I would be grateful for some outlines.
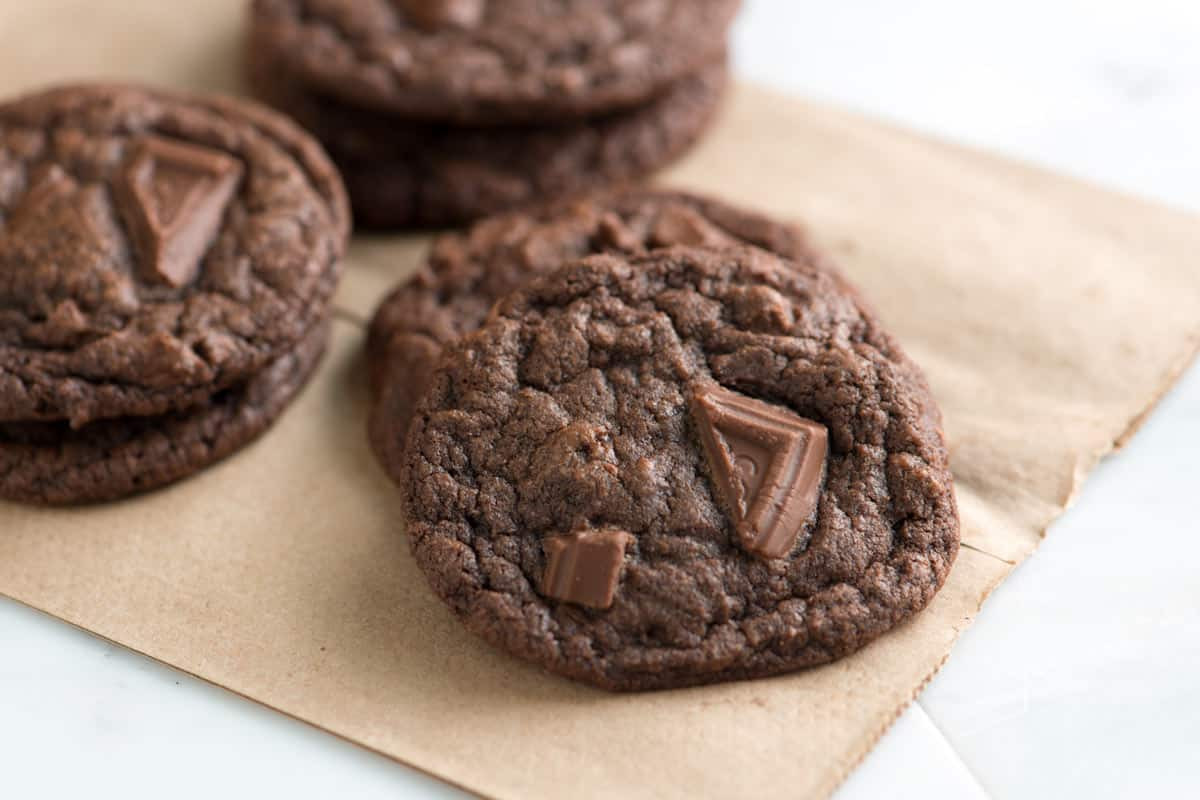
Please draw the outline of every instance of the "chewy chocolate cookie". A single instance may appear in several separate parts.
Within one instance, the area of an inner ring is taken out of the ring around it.
[[[155,489],[193,474],[236,451],[265,431],[301,390],[320,361],[328,337],[329,323],[320,323],[298,345],[244,383],[220,391],[193,408],[150,417],[131,417],[97,420],[76,431],[66,421],[50,422],[0,423],[0,497],[35,504],[68,504],[110,500]]]
[[[398,474],[405,434],[414,406],[426,389],[434,366],[443,346],[480,327],[494,303],[532,278],[584,256],[605,252],[635,254],[670,245],[726,246],[749,243],[789,259],[817,263],[818,257],[806,247],[802,234],[793,226],[708,198],[681,192],[647,189],[597,195],[482,220],[464,233],[446,233],[434,241],[427,264],[410,280],[396,289],[378,306],[369,329],[367,348],[373,400],[369,425],[371,442],[391,475]]]
[[[356,223],[371,228],[435,227],[453,225],[523,206],[603,188],[642,177],[674,160],[697,140],[717,110],[728,75],[723,57],[674,84],[661,96],[643,106],[602,116],[559,124],[481,128],[419,122],[361,109],[298,87],[271,60],[267,50],[252,45],[247,60],[250,81],[258,97],[293,116],[323,142],[341,170],[353,203]]]
[[[719,57],[739,0],[255,0],[251,12],[251,28],[256,47],[277,64],[285,82],[367,108],[396,113],[407,118],[471,124],[553,121],[602,114],[647,103],[673,84]]]
[[[96,419],[164,414],[207,402],[215,392],[243,383],[290,352],[323,318],[339,272],[350,220],[340,178],[317,144],[286,119],[248,102],[121,86],[87,85],[49,90],[0,105],[0,420],[15,422],[68,420],[76,428]]]
[[[835,660],[856,650],[923,609],[943,583],[958,551],[959,525],[938,410],[918,369],[835,274],[802,262],[789,264],[757,248],[715,250],[678,247],[639,256],[597,255],[541,278],[502,301],[484,326],[447,349],[412,423],[402,485],[412,551],[434,590],[472,630],[506,651],[557,673],[612,689],[664,688],[770,675]]]

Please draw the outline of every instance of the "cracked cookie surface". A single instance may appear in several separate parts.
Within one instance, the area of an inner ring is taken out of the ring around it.
[[[713,199],[677,191],[646,189],[607,193],[485,219],[464,232],[447,233],[435,240],[425,266],[411,279],[394,290],[378,306],[368,331],[367,352],[372,394],[369,427],[371,443],[391,474],[399,473],[404,437],[413,408],[427,387],[434,364],[444,345],[480,327],[494,303],[532,278],[583,256],[607,252],[634,254],[669,245],[727,246],[741,243],[755,245],[792,260],[816,264],[820,257],[807,246],[798,228]]]
[[[256,0],[251,11],[252,35],[266,55],[279,62],[285,79],[343,101],[416,119],[475,124],[552,121],[602,114],[646,103],[669,86],[722,54],[727,31],[741,0]]]
[[[828,662],[853,652],[923,609],[944,582],[958,550],[959,525],[938,410],[920,372],[836,274],[806,263],[788,263],[751,247],[719,250],[676,247],[638,256],[595,255],[533,282],[502,301],[484,326],[446,349],[413,421],[402,481],[411,548],[433,589],[473,631],[507,652],[569,677],[613,690],[662,688],[766,676]],[[816,508],[780,558],[749,551],[739,542],[735,522],[717,490],[694,399],[700,391],[740,397],[747,407],[771,406],[777,419],[802,418],[827,430],[827,449]],[[579,559],[596,558],[580,603],[550,599],[574,591],[561,572],[578,569]]]
[[[0,497],[21,502],[52,505],[108,501],[156,489],[189,476],[234,453],[268,429],[302,389],[319,364],[329,336],[329,323],[321,322],[294,347],[244,383],[224,389],[194,407],[157,416],[99,419],[75,431],[65,422],[0,423]]]
[[[68,420],[76,427],[103,418],[161,414],[203,402],[213,393],[243,381],[283,355],[322,319],[338,277],[350,218],[339,176],[314,140],[286,119],[254,104],[226,98],[189,96],[132,87],[96,84],[53,89],[0,104],[0,421]]]

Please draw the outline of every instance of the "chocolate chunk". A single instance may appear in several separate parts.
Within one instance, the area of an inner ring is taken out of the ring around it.
[[[816,507],[825,467],[828,435],[825,426],[803,418],[782,407],[730,391],[715,384],[705,384],[692,397],[692,410],[718,495],[734,518],[739,542],[744,549],[766,558],[780,558],[789,554]]]
[[[410,21],[423,30],[432,31],[445,27],[471,28],[478,24],[482,17],[486,6],[485,0],[399,0],[398,4]]]
[[[608,529],[577,532],[569,535],[552,537],[543,542],[548,561],[542,584],[542,593],[548,597],[601,610],[610,608],[613,604],[626,548],[632,537],[628,532]]]
[[[242,166],[236,159],[214,150],[157,137],[147,137],[141,140],[117,183],[117,198],[131,236],[139,252],[146,277],[178,288],[190,284],[195,278],[202,259],[219,230],[226,207],[234,194],[242,174]]]

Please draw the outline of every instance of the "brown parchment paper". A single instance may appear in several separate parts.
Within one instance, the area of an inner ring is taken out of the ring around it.
[[[816,239],[837,256],[928,374],[944,409],[964,524],[964,547],[946,587],[919,618],[837,665],[777,679],[647,695],[613,696],[552,678],[492,651],[464,632],[431,594],[408,556],[393,492],[372,461],[364,441],[360,324],[384,288],[412,270],[426,243],[418,237],[356,242],[342,292],[335,344],[319,376],[272,432],[245,452],[179,486],[128,502],[80,510],[47,511],[0,503],[0,593],[484,795],[512,798],[625,796],[818,797],[828,795],[940,666],[988,593],[1032,550],[1098,458],[1123,438],[1187,363],[1200,340],[1200,224],[1194,218],[794,99],[740,85],[708,141],[664,179],[806,221]],[[5,94],[60,79],[122,77],[185,87],[235,90],[242,3],[237,0],[0,0],[0,88]]]

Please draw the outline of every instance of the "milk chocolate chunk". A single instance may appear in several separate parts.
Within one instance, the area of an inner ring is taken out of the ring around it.
[[[189,285],[195,278],[204,255],[218,233],[225,210],[236,190],[242,174],[242,165],[235,159],[222,153],[199,146],[152,136],[142,139],[125,167],[118,186],[118,200],[148,278],[175,287]]]
[[[610,608],[614,601],[626,548],[632,536],[624,531],[607,529],[583,531],[547,539],[543,545],[548,561],[543,580],[542,593],[548,597],[601,610]]]
[[[469,28],[478,24],[483,16],[485,9],[485,0],[399,0],[399,6],[416,26],[427,31],[433,31],[445,27]]]
[[[744,549],[766,558],[783,558],[792,550],[804,526],[816,508],[825,466],[828,436],[826,428],[787,409],[733,392],[714,384],[705,384],[694,393],[691,406],[717,493],[734,518],[739,543]]]

